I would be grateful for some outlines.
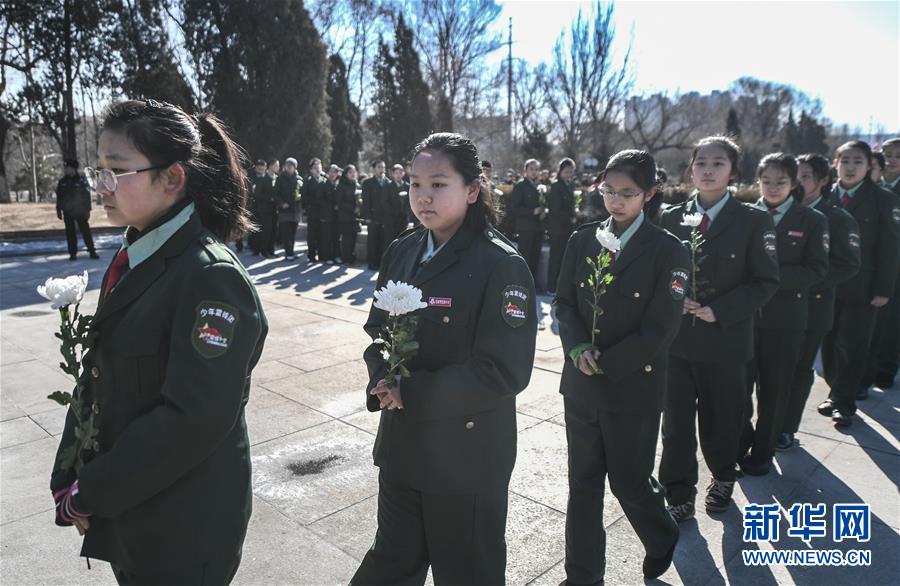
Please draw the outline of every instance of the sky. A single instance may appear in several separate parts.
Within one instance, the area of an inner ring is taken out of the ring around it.
[[[636,93],[725,90],[738,77],[747,76],[788,84],[823,102],[823,114],[838,125],[860,126],[865,133],[880,130],[900,133],[900,4],[897,0],[875,1],[748,1],[620,0],[615,3],[616,50],[620,59],[631,40]],[[497,27],[506,36],[510,16],[513,20],[513,56],[535,65],[543,61],[550,63],[554,42],[581,8],[589,12],[593,3],[563,0],[506,0]],[[506,47],[492,58],[506,58]]]

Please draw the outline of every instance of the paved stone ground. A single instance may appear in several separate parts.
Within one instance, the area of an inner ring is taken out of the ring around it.
[[[378,417],[364,410],[365,369],[360,355],[368,340],[362,330],[374,283],[374,274],[360,269],[258,260],[245,253],[243,257],[257,283],[271,326],[264,356],[256,371],[248,415],[253,457],[254,511],[236,584],[346,584],[372,541],[375,530],[377,475],[370,456]],[[684,524],[673,568],[662,577],[663,582],[691,584],[900,584],[900,501],[897,490],[900,473],[900,389],[876,390],[860,407],[860,417],[848,431],[837,431],[813,410],[827,391],[818,380],[803,422],[799,448],[777,456],[777,471],[764,478],[743,478],[736,489],[737,504],[778,502],[786,508],[795,503],[869,502],[873,512],[872,540],[866,544],[815,539],[811,546],[820,549],[872,549],[871,568],[745,567],[740,556],[741,549],[803,549],[804,542],[782,536],[778,543],[743,544],[741,515],[737,507],[716,518],[698,512],[697,519]],[[113,584],[111,571],[98,561],[90,572],[78,555],[79,540],[75,530],[54,527],[48,477],[65,413],[45,398],[51,391],[72,386],[57,367],[56,316],[33,290],[48,277],[90,270],[90,288],[84,308],[94,310],[101,276],[111,253],[104,251],[104,260],[67,262],[65,255],[20,257],[0,261],[0,329],[2,333],[0,394],[0,581],[4,584]],[[510,490],[508,583],[513,584],[557,585],[563,577],[564,529],[567,492],[565,432],[558,383],[563,359],[555,323],[544,298],[544,330],[539,332],[532,384],[519,396],[519,452]],[[607,493],[604,521],[608,533],[607,584],[640,584],[643,550],[615,498]],[[296,475],[288,467],[297,463],[318,464],[319,473]],[[701,487],[709,475],[701,462]]]

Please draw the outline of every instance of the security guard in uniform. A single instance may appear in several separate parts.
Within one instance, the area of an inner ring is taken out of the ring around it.
[[[697,258],[697,299],[685,298],[685,314],[677,337],[671,348],[668,383],[663,421],[663,450],[659,473],[673,516],[680,522],[693,517],[698,469],[695,418],[698,422],[702,454],[713,476],[704,502],[708,513],[726,512],[731,502],[745,398],[746,366],[753,355],[753,314],[765,304],[779,287],[774,225],[769,214],[741,203],[727,192],[728,183],[736,178],[740,157],[739,147],[726,137],[710,137],[699,141],[692,154],[691,173],[699,194],[664,211],[660,225],[684,241],[690,240],[692,229],[685,224],[685,215],[702,214],[703,219],[698,228],[705,241]]]
[[[798,182],[798,163],[792,155],[772,152],[761,160],[756,174],[762,198],[755,205],[771,215],[775,225],[780,281],[778,290],[755,316],[755,354],[749,364],[743,429],[739,454],[741,468],[744,473],[759,476],[769,473],[789,403],[792,378],[799,360],[804,336],[808,323],[808,288],[824,279],[828,270],[828,242],[827,219],[820,212],[802,205],[803,191]],[[752,423],[754,386],[757,392],[757,418],[755,428]]]
[[[824,157],[815,153],[799,156],[799,179],[804,188],[804,205],[825,215],[828,223],[829,268],[824,280],[810,287],[808,298],[808,312],[807,327],[800,345],[800,356],[791,383],[791,387],[785,419],[776,449],[784,451],[794,446],[794,434],[798,432],[804,408],[814,381],[814,362],[824,336],[832,327],[834,319],[835,287],[858,273],[860,265],[859,230],[856,220],[844,210],[836,206],[826,189],[830,181],[830,162]]]
[[[244,412],[251,386],[251,372],[260,357],[268,328],[261,304],[246,270],[222,241],[250,226],[244,203],[246,189],[235,146],[214,116],[189,116],[175,106],[150,100],[117,103],[107,111],[98,146],[99,161],[123,170],[97,169],[92,179],[114,225],[128,225],[122,247],[103,278],[100,304],[91,324],[81,383],[85,405],[91,405],[99,432],[97,449],[81,453],[86,462],[78,471],[62,464],[79,431],[74,412],[69,408],[51,481],[59,525],[75,525],[84,537],[81,555],[108,561],[121,584],[226,584],[238,569],[252,502],[249,442]],[[138,170],[158,170],[156,177]],[[145,152],[135,145],[154,145]]]
[[[379,469],[378,534],[350,583],[354,585],[423,585],[430,564],[435,584],[483,585],[504,584],[506,559],[505,530],[509,481],[516,455],[516,424],[515,395],[527,386],[532,371],[537,321],[534,311],[535,287],[525,262],[488,221],[493,214],[479,180],[480,170],[475,145],[460,135],[445,133],[431,135],[414,149],[410,198],[423,226],[404,232],[386,251],[376,287],[383,287],[389,280],[406,282],[421,289],[427,307],[416,311],[418,354],[407,363],[410,374],[391,389],[382,381],[388,371],[379,345],[372,343],[364,353],[370,376],[367,392],[367,409],[382,412],[374,449],[374,460]],[[381,336],[387,313],[373,306],[365,328],[373,340]]]
[[[856,276],[838,285],[835,307],[835,325],[823,342],[822,356],[826,379],[831,389],[830,397],[818,406],[819,413],[830,417],[836,426],[850,426],[856,410],[856,398],[866,368],[869,346],[873,333],[878,310],[886,304],[894,293],[900,257],[900,209],[893,194],[874,184],[869,177],[872,155],[869,145],[862,141],[850,141],[837,149],[837,166],[839,181],[833,190],[838,204],[856,218],[860,231],[861,267]]]
[[[559,390],[565,396],[565,415],[569,469],[569,494],[566,522],[566,584],[602,584],[605,570],[604,491],[606,479],[645,548],[644,575],[648,580],[660,576],[670,565],[679,534],[678,525],[666,509],[663,489],[652,475],[667,374],[668,352],[680,325],[689,276],[690,256],[679,240],[645,219],[662,203],[655,160],[645,151],[629,150],[612,156],[603,174],[601,190],[613,218],[585,225],[571,236],[565,252],[555,302],[561,340],[566,357]],[[604,251],[596,236],[597,229],[614,232],[622,244],[608,271],[614,278],[597,302],[604,312],[594,321],[594,295],[588,279],[594,271],[586,261]],[[596,339],[592,345],[591,328],[596,328]]]

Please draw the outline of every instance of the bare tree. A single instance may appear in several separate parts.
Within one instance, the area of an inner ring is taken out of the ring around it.
[[[668,149],[684,149],[690,145],[693,131],[704,123],[706,109],[696,98],[696,94],[676,95],[671,98],[665,93],[658,93],[648,96],[634,96],[626,102],[624,130],[634,147],[646,150],[652,154]]]
[[[434,93],[438,101],[438,125],[443,130],[452,130],[458,100],[466,80],[475,77],[482,64],[483,59],[501,46],[501,34],[490,30],[502,10],[495,0],[407,0],[406,5],[412,28],[417,32],[416,40],[422,51],[422,58]]]

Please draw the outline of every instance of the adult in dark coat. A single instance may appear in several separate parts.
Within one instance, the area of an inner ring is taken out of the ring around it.
[[[748,365],[748,379],[744,412],[744,424],[739,452],[741,469],[748,475],[765,475],[770,471],[777,444],[790,402],[792,380],[800,358],[802,344],[808,325],[809,289],[827,276],[829,240],[825,215],[802,205],[802,189],[798,182],[798,163],[791,154],[774,153],[764,157],[759,164],[757,176],[762,197],[755,206],[770,214],[775,224],[780,283],[775,294],[755,316],[754,356]],[[752,422],[754,386],[756,390],[757,417],[755,427]]]
[[[295,259],[295,245],[296,233],[300,212],[300,188],[302,183],[296,171],[297,165],[296,159],[288,157],[285,161],[284,169],[278,177],[275,183],[275,198],[277,206],[279,238],[283,247],[285,260],[291,261]]]
[[[348,165],[344,170],[336,189],[336,194],[338,205],[338,229],[340,241],[339,249],[340,261],[344,264],[354,264],[356,260],[355,250],[358,231],[358,195],[357,171],[354,165]]]
[[[540,173],[540,164],[537,160],[529,159],[524,166],[524,178],[515,185],[509,198],[509,202],[506,208],[506,213],[515,216],[515,227],[518,234],[518,248],[537,282],[538,269],[544,232],[543,221],[546,215],[545,197],[540,191],[546,187],[540,186],[537,181]]]
[[[254,202],[257,220],[260,226],[259,237],[260,253],[267,258],[275,257],[275,248],[277,237],[277,213],[275,197],[275,185],[280,169],[280,162],[276,159],[268,160],[265,176],[259,179],[254,188]]]
[[[317,262],[321,240],[321,221],[322,191],[326,180],[322,173],[322,164],[320,159],[314,158],[310,161],[309,174],[304,181],[301,191],[301,204],[306,216],[307,231],[306,235],[307,243],[307,255],[309,262]]]
[[[66,159],[64,163],[64,175],[58,182],[56,189],[56,208],[57,218],[64,220],[68,252],[71,260],[75,260],[77,256],[77,240],[76,227],[81,234],[91,259],[99,258],[96,252],[89,224],[91,205],[91,191],[87,178],[79,174],[79,162],[74,159]]]
[[[782,450],[790,449],[794,444],[794,434],[798,431],[806,402],[814,382],[814,362],[825,334],[832,329],[834,318],[835,290],[837,285],[856,275],[860,267],[859,229],[856,221],[849,213],[837,206],[827,191],[823,192],[830,182],[830,162],[822,155],[800,155],[799,178],[805,194],[803,204],[824,214],[828,222],[829,268],[824,280],[810,287],[808,298],[809,304],[807,326],[800,349],[800,357],[792,380],[786,415],[777,449]]]
[[[604,186],[617,194],[606,201],[616,216],[606,221],[585,225],[572,235],[566,248],[555,303],[565,358],[559,391],[564,395],[569,469],[569,495],[566,519],[566,584],[603,584],[606,547],[603,517],[605,482],[608,475],[610,487],[646,550],[643,571],[646,579],[658,578],[670,565],[679,533],[677,524],[665,508],[664,490],[653,476],[660,417],[664,404],[669,349],[679,329],[690,272],[690,256],[679,240],[645,219],[661,203],[655,161],[644,151],[625,151],[614,156],[606,167]],[[604,312],[595,318],[593,288],[594,268],[586,262],[605,252],[596,230],[614,234],[620,243],[615,254],[606,252],[612,262],[607,272],[613,279],[597,302]]]
[[[409,204],[409,185],[403,182],[403,166],[398,164],[391,169],[391,180],[385,185],[383,201],[383,250],[387,250],[389,244],[407,228],[407,208]]]
[[[563,256],[568,240],[575,228],[576,221],[574,184],[575,162],[570,158],[564,158],[559,164],[556,181],[552,184],[547,198],[548,210],[548,224],[550,244],[550,255],[548,268],[547,287],[548,291],[555,292]]]
[[[260,207],[258,201],[260,186],[265,180],[266,176],[266,161],[261,159],[256,162],[254,168],[250,172],[248,176],[249,187],[248,192],[248,200],[247,207],[254,222],[257,226],[257,231],[249,235],[247,239],[249,247],[253,254],[257,256],[263,253],[261,244],[262,240],[262,229],[260,215]]]
[[[837,286],[834,328],[826,336],[823,342],[822,355],[826,378],[831,390],[829,398],[818,406],[819,413],[831,417],[836,426],[849,426],[856,411],[856,399],[866,369],[869,349],[879,308],[883,308],[894,294],[900,258],[900,207],[894,194],[874,184],[868,177],[872,151],[866,142],[852,141],[837,148],[838,181],[833,190],[837,203],[853,216],[858,223],[861,255],[861,267],[857,275]]]
[[[362,196],[361,215],[367,226],[367,259],[368,268],[372,270],[378,270],[384,250],[382,246],[384,241],[383,233],[384,223],[383,211],[385,206],[383,200],[386,196],[385,191],[388,181],[385,175],[385,162],[381,160],[373,160],[371,164],[372,175],[362,183]]]
[[[340,253],[339,247],[339,233],[338,216],[339,204],[338,183],[343,170],[333,163],[329,168],[326,180],[322,185],[319,193],[320,199],[320,241],[318,255],[320,262],[333,264]]]

